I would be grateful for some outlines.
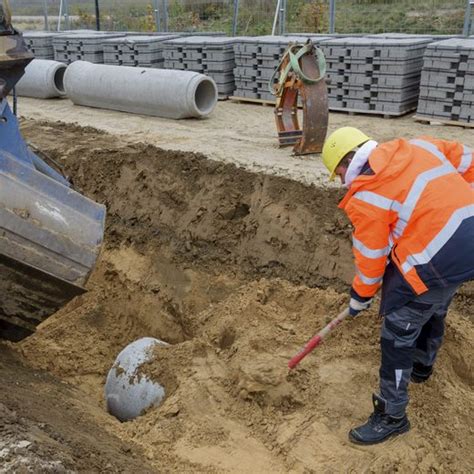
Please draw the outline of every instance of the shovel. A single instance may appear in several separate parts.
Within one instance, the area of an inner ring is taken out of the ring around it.
[[[310,339],[300,352],[295,355],[288,363],[288,369],[294,369],[298,365],[301,360],[318,346],[330,332],[343,322],[349,314],[349,308],[346,308],[335,318],[329,323],[317,334]]]

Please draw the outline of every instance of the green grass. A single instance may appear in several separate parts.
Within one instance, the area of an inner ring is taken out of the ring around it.
[[[448,2],[440,0],[336,0],[336,31],[340,33],[367,33],[394,32],[444,34],[458,34],[462,32],[466,0],[452,0]],[[169,0],[169,31],[187,30],[231,32],[233,12],[232,0],[217,4],[201,0],[198,5],[179,0]],[[116,30],[153,30],[155,24],[150,0],[100,0],[103,29]],[[288,0],[288,6],[286,32],[327,32],[329,23],[328,0]],[[269,0],[240,0],[240,12],[238,26],[238,35],[249,35],[270,34],[273,20],[275,1]],[[73,27],[94,27],[94,2],[89,0],[70,1],[69,14],[74,15],[80,14],[81,18]],[[43,15],[42,1],[12,0],[13,14]],[[48,7],[50,15],[57,14],[58,1]]]

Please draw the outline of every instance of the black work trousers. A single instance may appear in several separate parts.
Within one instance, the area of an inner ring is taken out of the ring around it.
[[[386,401],[386,413],[395,416],[403,416],[409,401],[408,387],[414,362],[428,366],[433,366],[443,339],[447,311],[459,284],[446,287],[432,289],[417,297],[399,309],[385,315],[381,332],[381,350],[382,356],[380,371],[380,397]]]

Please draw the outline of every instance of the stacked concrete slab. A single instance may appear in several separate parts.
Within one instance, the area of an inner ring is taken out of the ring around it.
[[[420,89],[420,98],[417,111],[417,116],[436,119],[474,123],[474,38],[454,38],[430,44],[425,53]]]
[[[122,38],[107,39],[103,41],[104,59],[104,64],[147,67],[156,68],[164,68],[163,46],[164,42],[179,37],[176,35],[140,35],[138,36],[129,36]]]
[[[54,59],[54,54],[53,39],[58,35],[55,33],[49,32],[33,31],[25,32],[23,35],[27,48],[34,54],[37,59],[46,59],[50,60]]]
[[[333,39],[325,41],[322,45],[326,58],[330,83],[328,88],[330,109],[337,110],[347,110],[365,112],[376,112],[388,115],[401,115],[415,109],[417,104],[424,52],[432,40],[428,37],[417,38],[398,36],[394,37],[354,37]]]
[[[282,57],[290,42],[304,42],[310,37],[316,45],[330,38],[326,36],[309,35],[305,36],[273,36],[251,37],[240,37],[234,46],[236,66],[234,72],[236,84],[235,96],[249,99],[253,99],[274,101],[275,97],[269,90],[269,82]]]
[[[225,37],[227,36],[225,32],[198,32],[187,31],[183,32],[154,32],[153,35],[160,35],[158,36],[166,35],[171,35],[181,37],[197,36],[214,37]]]
[[[418,39],[421,37],[426,37],[431,38],[431,36],[429,35],[422,35],[412,34],[393,32],[385,32],[387,33],[383,33],[369,34],[363,35],[363,37],[371,38],[375,38],[380,39],[378,38],[401,39]],[[352,36],[358,36],[356,35],[349,35]]]
[[[104,63],[104,49],[103,44],[105,39],[124,37],[123,33],[114,34],[103,32],[95,32],[93,33],[75,33],[56,36],[53,40],[54,52],[54,59],[61,62],[68,64],[78,60],[88,61],[94,63]]]
[[[168,41],[163,44],[164,68],[169,69],[187,70],[205,74],[213,78],[217,85],[219,96],[225,98],[233,94],[235,88],[234,75],[233,71],[235,66],[233,46],[236,40],[232,38],[220,37],[213,37],[191,36],[189,37],[179,38]]]

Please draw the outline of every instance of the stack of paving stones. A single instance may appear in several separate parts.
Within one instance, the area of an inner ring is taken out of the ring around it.
[[[136,35],[120,38],[108,39],[103,41],[104,59],[104,64],[147,67],[154,68],[164,68],[163,46],[163,42],[180,37],[177,35],[143,35],[135,36]]]
[[[56,36],[53,40],[54,52],[54,59],[64,63],[69,64],[77,60],[87,61],[100,64],[104,62],[104,50],[103,43],[105,39],[124,37],[125,33],[120,33],[114,34],[105,32],[83,33],[75,33]]]
[[[171,35],[181,37],[197,36],[216,37],[227,37],[226,33],[222,32],[197,32],[187,31],[185,32],[154,32],[153,35],[163,36],[164,35]]]
[[[354,34],[332,33],[324,34],[320,33],[298,32],[294,32],[290,33],[285,33],[284,36],[289,37],[300,37],[298,38],[304,37],[308,38],[308,37],[312,38],[315,37],[338,38],[349,37],[366,36],[366,34],[360,34],[356,33]]]
[[[356,37],[332,39],[323,43],[328,69],[328,76],[330,83],[328,87],[330,110],[346,110],[358,112],[372,112],[387,115],[401,115],[415,109],[417,105],[423,60],[423,56],[427,46],[432,42],[431,37],[414,38],[396,37],[366,37],[362,38]]]
[[[234,56],[234,44],[237,39],[224,37],[213,37],[191,36],[189,37],[179,38],[165,42],[163,45],[164,67],[167,69],[188,70],[205,74],[213,78],[217,86],[219,97],[223,99],[228,97],[233,94],[235,88],[234,75],[234,69],[235,65]]]
[[[319,35],[307,35],[305,36],[278,36],[244,37],[239,38],[234,47],[235,53],[235,60],[236,66],[234,70],[236,89],[234,93],[235,97],[250,99],[254,100],[275,101],[275,97],[269,90],[269,82],[279,64],[282,57],[290,42],[304,42],[309,38],[316,44],[322,43],[330,37]],[[278,80],[277,76],[274,80]]]
[[[379,34],[364,35],[365,37],[370,38],[374,38],[397,39],[419,39],[440,40],[445,39],[453,37],[453,35],[438,35],[418,34],[396,33],[377,33]]]
[[[36,31],[32,31],[30,32],[25,32],[23,35],[26,45],[29,51],[33,53],[37,59],[45,59],[50,60],[54,59],[54,54],[53,39],[58,35],[57,33]]]
[[[417,116],[448,121],[456,121],[470,123],[474,123],[474,38],[454,38],[430,44],[425,53],[420,89],[420,98],[417,111]]]

